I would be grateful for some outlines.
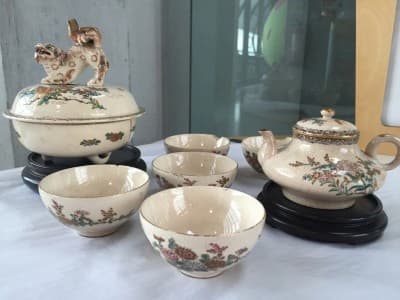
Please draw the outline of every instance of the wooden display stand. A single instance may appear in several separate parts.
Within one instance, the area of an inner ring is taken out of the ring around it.
[[[386,82],[386,78],[389,61],[394,20],[396,9],[396,0],[386,0],[382,1],[370,0],[357,0],[356,3],[356,125],[361,132],[360,141],[360,147],[364,150],[367,143],[375,136],[382,133],[388,133],[400,136],[400,128],[383,126],[381,122],[381,114]],[[381,147],[381,154],[387,154],[394,155],[394,146],[386,144]]]

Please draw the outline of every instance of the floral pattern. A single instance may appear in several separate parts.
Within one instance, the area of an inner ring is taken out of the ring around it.
[[[318,126],[321,126],[326,123],[326,120],[321,118],[310,118],[302,120],[302,122],[312,122],[310,123]]]
[[[244,153],[245,158],[251,167],[252,167],[259,173],[263,173],[262,167],[261,166],[259,162],[258,163],[257,153],[251,152],[246,150]]]
[[[225,187],[226,185],[230,180],[230,178],[228,177],[222,176],[220,179],[216,180],[216,184],[208,184],[208,186],[216,186]]]
[[[101,143],[101,141],[95,138],[91,139],[85,139],[81,141],[80,145],[83,146],[92,146],[97,145]]]
[[[163,177],[159,175],[155,175],[157,181],[160,187],[164,189],[172,188],[176,187],[174,185],[169,182],[168,181],[168,180]]]
[[[184,178],[183,180],[183,184],[181,185],[186,186],[192,186],[198,181],[194,180],[190,180],[189,178]]]
[[[340,160],[336,161],[330,158],[328,154],[325,154],[323,162],[319,162],[313,157],[307,156],[307,162],[302,162],[298,161],[288,164],[293,167],[302,167],[307,166],[311,167],[311,172],[303,175],[303,180],[309,182],[313,185],[318,182],[320,186],[329,186],[329,192],[335,193],[338,196],[348,196],[360,194],[360,195],[372,193],[377,187],[377,176],[381,173],[379,169],[375,168],[375,164],[371,161],[362,159],[357,157],[356,163],[348,160]]]
[[[30,105],[37,102],[37,105],[49,104],[51,100],[52,101],[75,101],[84,104],[91,105],[91,109],[107,109],[94,97],[102,95],[103,92],[108,92],[107,88],[100,88],[79,86],[69,85],[41,85],[41,86],[29,88],[22,90],[19,94],[20,97],[29,97],[29,101],[26,105]],[[65,96],[66,92],[67,93],[80,97],[74,98]]]
[[[237,262],[242,258],[244,254],[248,252],[248,248],[246,247],[239,249],[230,254],[226,255],[227,246],[221,246],[216,243],[209,243],[209,247],[206,252],[199,255],[192,250],[188,248],[183,247],[175,242],[173,238],[168,238],[168,247],[164,247],[165,238],[153,235],[154,239],[153,246],[158,249],[164,258],[171,264],[181,270],[192,272],[204,272],[215,271],[219,269],[227,267]]]
[[[110,140],[111,142],[115,142],[122,139],[124,135],[124,133],[120,131],[121,132],[116,133],[110,132],[105,134],[107,140]]]
[[[309,118],[301,120],[302,123],[311,122],[311,124],[315,125],[320,126],[324,125],[328,120],[331,120],[335,121],[337,124],[342,125],[343,125],[343,122],[339,119],[326,119],[320,118],[314,117],[316,118]]]
[[[158,183],[161,188],[166,189],[170,188],[187,186],[191,186],[195,185],[198,181],[194,180],[190,180],[190,179],[185,177],[183,178],[183,182],[184,183],[175,185],[171,183],[165,178],[157,174],[155,176]],[[209,186],[216,186],[225,187],[226,185],[230,180],[230,178],[223,175],[220,179],[216,180],[216,183],[210,184],[207,185]]]
[[[66,225],[82,226],[92,226],[102,224],[110,224],[114,222],[120,221],[131,216],[136,211],[134,210],[130,211],[127,215],[123,215],[117,216],[119,215],[115,212],[112,207],[107,210],[100,210],[102,218],[95,220],[89,217],[90,213],[87,211],[80,209],[75,211],[69,215],[69,219],[64,213],[63,210],[64,206],[53,200],[51,206],[53,210],[49,207],[49,211],[62,223]]]

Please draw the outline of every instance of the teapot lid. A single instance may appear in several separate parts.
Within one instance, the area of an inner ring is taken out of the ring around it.
[[[343,144],[348,145],[358,143],[359,136],[359,132],[355,125],[347,121],[333,118],[335,111],[330,108],[321,109],[321,118],[309,118],[298,121],[293,128],[293,137],[309,142],[314,143],[328,144],[343,145]]]

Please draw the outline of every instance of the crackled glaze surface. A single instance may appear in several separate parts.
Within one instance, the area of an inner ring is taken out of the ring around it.
[[[163,259],[186,275],[201,278],[207,278],[216,276],[237,263],[253,249],[261,233],[265,219],[265,211],[262,205],[254,198],[241,192],[229,189],[214,187],[197,186],[169,189],[150,196],[143,203],[140,210],[140,218],[143,229],[147,238],[152,245],[160,254]]]
[[[121,225],[125,222],[137,211],[147,192],[149,183],[149,178],[146,173],[138,169],[126,166],[106,165],[91,165],[63,170],[49,175],[42,180],[39,186],[39,192],[43,203],[54,217],[64,225],[76,231],[81,235],[90,237],[107,235],[113,232]]]

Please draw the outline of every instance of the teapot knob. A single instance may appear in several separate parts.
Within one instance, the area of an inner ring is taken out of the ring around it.
[[[320,112],[323,119],[331,119],[335,114],[335,110],[334,110],[331,108],[325,108],[320,111]]]

